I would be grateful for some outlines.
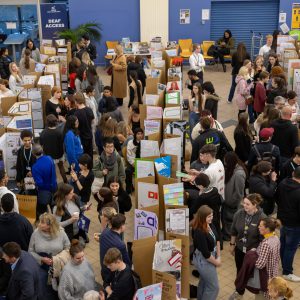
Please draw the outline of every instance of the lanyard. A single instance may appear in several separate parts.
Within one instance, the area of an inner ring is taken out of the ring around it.
[[[27,163],[27,168],[25,169],[29,169],[30,167],[30,162],[32,151],[32,145],[30,148],[29,156],[27,159],[26,155],[25,148],[24,146],[24,152],[23,150],[24,154],[24,157]]]
[[[242,241],[245,245],[247,243],[247,239],[249,226],[251,224],[253,216],[251,215],[246,214],[245,219],[244,234],[243,239],[242,237]]]

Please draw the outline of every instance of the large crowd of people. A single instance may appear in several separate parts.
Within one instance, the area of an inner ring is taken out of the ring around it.
[[[131,254],[124,241],[126,213],[132,209],[132,198],[134,191],[133,177],[135,170],[135,159],[141,157],[141,142],[144,138],[139,108],[147,89],[143,61],[140,57],[124,56],[122,45],[117,45],[110,69],[111,85],[104,86],[94,64],[97,54],[95,46],[85,34],[72,49],[73,58],[69,65],[69,88],[65,95],[57,85],[52,88],[51,97],[45,104],[46,126],[41,133],[38,141],[34,141],[32,132],[26,129],[19,134],[22,144],[17,154],[16,183],[21,194],[37,195],[36,222],[33,227],[29,221],[19,213],[16,197],[7,187],[8,178],[5,170],[0,170],[0,242],[2,257],[0,261],[0,299],[14,300],[21,299],[90,299],[131,300],[136,290],[132,268]],[[300,115],[297,93],[287,90],[287,78],[277,58],[272,35],[266,36],[266,43],[252,62],[243,42],[236,45],[231,30],[225,30],[224,35],[209,50],[215,62],[220,62],[226,73],[226,56],[231,55],[232,81],[227,101],[238,106],[237,124],[233,136],[229,138],[218,120],[218,105],[221,100],[212,82],[205,80],[205,60],[197,43],[189,60],[188,83],[189,134],[192,148],[190,162],[185,169],[187,176],[182,178],[185,194],[185,203],[189,208],[192,239],[191,263],[194,267],[193,275],[200,278],[196,298],[200,300],[216,300],[220,289],[217,268],[222,268],[222,254],[224,242],[229,242],[236,268],[235,289],[229,299],[241,299],[247,288],[255,294],[257,299],[290,299],[293,294],[286,281],[300,282],[300,278],[293,271],[293,261],[300,242],[300,149],[298,136]],[[30,73],[35,63],[40,61],[40,51],[30,38],[22,52],[19,64],[11,60],[5,47],[0,52],[0,98],[15,94],[23,76]],[[94,272],[84,253],[84,246],[90,239],[81,221],[83,212],[94,208],[99,214],[99,232],[92,237],[99,243],[102,285],[96,282]],[[128,95],[128,121],[124,118],[120,109]],[[104,184],[96,191],[91,191],[95,178],[100,178]],[[34,188],[28,188],[28,178],[34,178]],[[97,208],[91,207],[91,196],[98,203]],[[260,283],[248,283],[253,274]],[[228,141],[235,140],[235,149]],[[282,277],[278,270],[282,265]],[[276,234],[280,228],[280,239]]]

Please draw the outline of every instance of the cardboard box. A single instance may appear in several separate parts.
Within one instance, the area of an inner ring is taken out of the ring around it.
[[[152,270],[152,282],[153,284],[162,282],[163,283],[162,294],[162,300],[175,300],[176,298],[176,280],[174,276],[170,274],[164,272],[160,272],[155,270]]]
[[[13,96],[9,97],[5,97],[1,98],[1,106],[2,116],[8,116],[8,112],[9,110],[18,100],[17,96]]]

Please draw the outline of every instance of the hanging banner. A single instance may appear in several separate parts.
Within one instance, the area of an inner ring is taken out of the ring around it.
[[[300,29],[300,3],[293,3],[292,10],[292,16],[291,29]]]
[[[42,33],[43,39],[52,39],[57,38],[57,37],[56,33],[60,31],[64,30],[68,28],[68,15],[67,8],[66,4],[41,4],[40,7],[41,11]]]

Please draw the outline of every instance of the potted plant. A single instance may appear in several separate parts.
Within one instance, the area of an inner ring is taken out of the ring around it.
[[[102,35],[101,33],[102,29],[101,24],[94,22],[90,22],[88,23],[82,24],[73,29],[66,29],[56,33],[59,39],[64,39],[67,41],[71,41],[71,42],[74,46],[80,39],[82,35],[87,34],[90,38],[92,40],[99,42],[101,39]]]

